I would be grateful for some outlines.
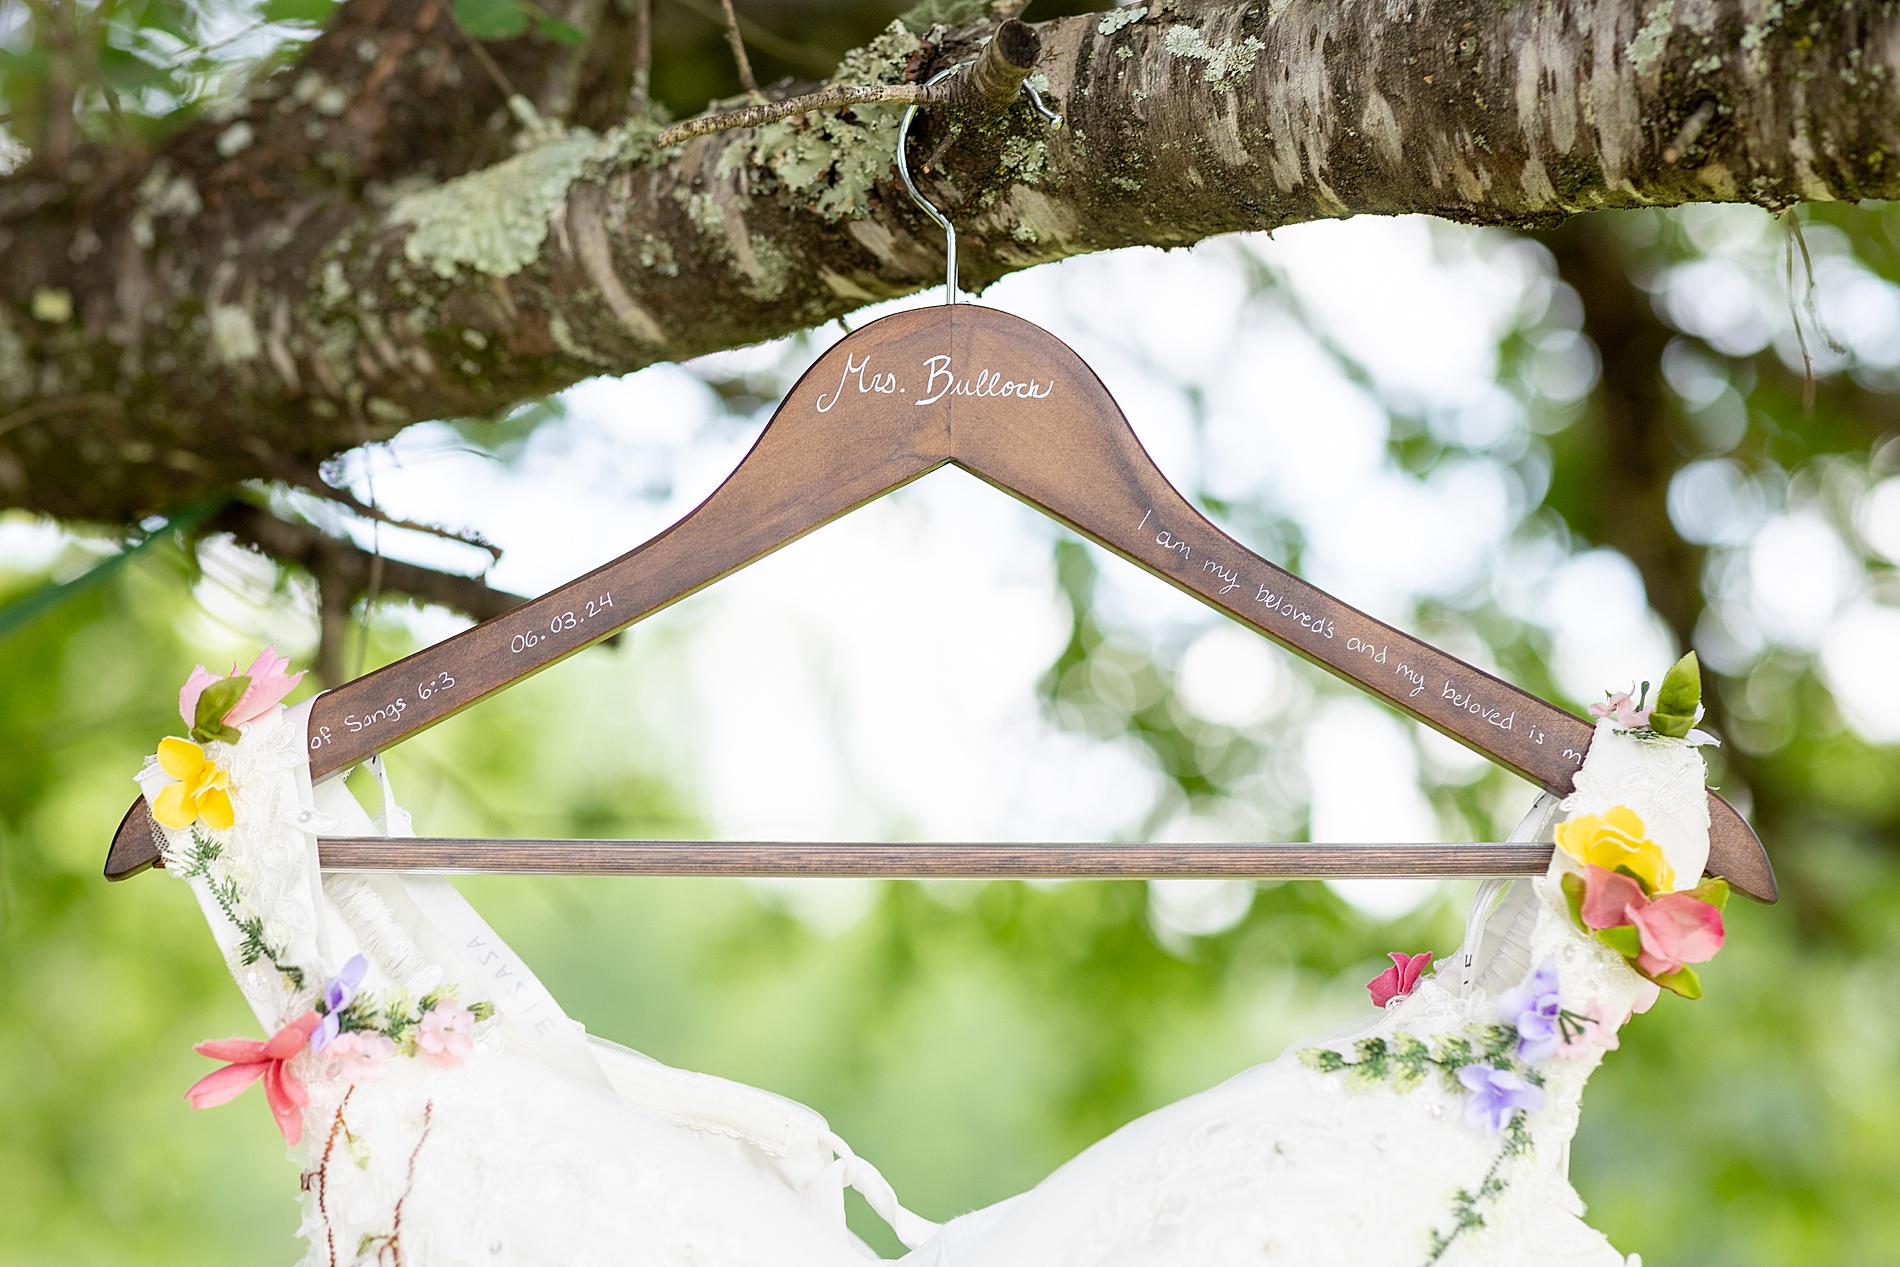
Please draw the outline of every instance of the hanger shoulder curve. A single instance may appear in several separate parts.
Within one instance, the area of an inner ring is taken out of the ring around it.
[[[956,349],[973,373],[1027,359],[1058,388],[1027,405],[1006,395],[979,395],[961,404],[953,422],[953,461],[1141,567],[1423,722],[1554,792],[1568,793],[1594,734],[1592,724],[1354,608],[1248,550],[1207,519],[1158,470],[1100,379],[1074,351],[1037,325],[995,310],[967,306]],[[1711,791],[1711,867],[1749,895],[1773,902],[1778,889],[1765,851],[1752,829],[1728,803]]]

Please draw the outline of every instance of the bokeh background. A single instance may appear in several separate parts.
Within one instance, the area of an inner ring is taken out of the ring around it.
[[[1571,1168],[1595,1224],[1651,1265],[1881,1263],[1900,1245],[1900,327],[1900,209],[1865,206],[1592,214],[1540,235],[1377,218],[1074,260],[1009,277],[983,298],[1067,338],[1104,378],[1162,468],[1238,539],[1355,604],[1572,709],[1700,652],[1715,733],[1712,779],[1758,826],[1784,884],[1778,907],[1736,906],[1700,1003],[1669,998],[1635,1024],[1591,1086]],[[393,751],[396,789],[425,833],[873,839],[1501,839],[1534,791],[958,472],[942,471]],[[484,878],[462,888],[590,1030],[672,1063],[756,1083],[816,1106],[919,1212],[938,1219],[1017,1192],[1114,1127],[1360,1012],[1385,951],[1455,948],[1469,884],[725,882]],[[104,848],[192,664],[246,661],[266,642],[308,665],[320,636],[310,580],[232,545],[154,525],[133,537],[0,515],[0,1264],[292,1263],[296,1175],[260,1102],[193,1114],[180,1093],[208,1067],[191,1043],[252,1028],[185,888],[160,874],[104,884]],[[589,383],[501,418],[428,423],[336,462],[330,477],[395,516],[480,532],[501,556],[357,520],[280,488],[249,490],[389,555],[477,572],[518,593],[537,594],[633,547],[689,510],[738,462],[791,380],[843,331],[834,325],[779,343]],[[213,98],[239,56],[267,56],[297,29],[153,3],[138,10],[142,42],[104,61],[121,125],[152,128]],[[386,599],[358,613],[343,657],[351,672],[385,663],[465,626],[454,614]],[[675,47],[655,81],[682,112],[721,90],[717,28],[661,5]],[[21,125],[37,91],[23,6],[0,3],[0,77]],[[868,6],[786,55],[845,47],[887,17]],[[897,1243],[859,1208],[853,1224],[888,1254]]]

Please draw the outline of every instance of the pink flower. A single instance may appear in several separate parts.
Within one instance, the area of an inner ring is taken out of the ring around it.
[[[323,1050],[325,1077],[351,1082],[380,1080],[387,1074],[385,1063],[397,1053],[394,1042],[386,1035],[368,1031],[347,1031],[330,1041]]]
[[[187,1102],[196,1110],[228,1103],[256,1080],[263,1079],[268,1105],[287,1143],[295,1145],[301,1137],[302,1109],[310,1099],[301,1081],[287,1069],[287,1062],[305,1049],[310,1035],[322,1019],[313,1009],[296,1018],[266,1041],[236,1038],[203,1042],[193,1048],[201,1055],[231,1063],[199,1080],[186,1093]]]
[[[1586,927],[1598,930],[1633,925],[1637,931],[1640,949],[1636,956],[1637,966],[1650,977],[1663,977],[1680,971],[1685,965],[1709,961],[1721,948],[1726,937],[1720,909],[1688,893],[1670,893],[1649,901],[1634,879],[1593,865],[1584,867],[1584,894],[1579,913]]]
[[[472,1050],[471,1030],[475,1019],[472,1013],[450,1000],[438,1004],[422,1017],[418,1025],[415,1041],[417,1047],[430,1062],[438,1067],[451,1067],[461,1062]]]
[[[1400,952],[1388,952],[1394,965],[1366,984],[1373,1002],[1378,1007],[1387,1007],[1395,1000],[1408,996],[1414,989],[1424,969],[1434,957],[1428,951],[1410,957]]]
[[[1649,726],[1653,709],[1638,709],[1630,692],[1626,691],[1611,695],[1606,702],[1589,705],[1589,711],[1593,717],[1604,718],[1614,716],[1619,726],[1628,729],[1641,729]]]
[[[195,726],[198,701],[206,688],[221,679],[219,675],[212,674],[201,664],[196,666],[181,690],[179,700],[180,713],[187,728]]]
[[[1662,977],[1680,971],[1684,966],[1709,960],[1721,949],[1726,936],[1721,913],[1712,905],[1682,893],[1672,893],[1629,911],[1631,921],[1636,925],[1642,946],[1637,965],[1651,977]]]
[[[285,672],[291,662],[275,653],[274,645],[264,649],[244,673],[249,682],[239,699],[220,719],[226,725],[239,726],[255,721],[266,714],[298,685],[304,673],[289,674]],[[198,701],[207,687],[225,679],[208,671],[203,665],[197,665],[180,692],[180,712],[188,728],[196,725]],[[235,661],[230,677],[239,676]]]
[[[304,675],[301,671],[294,674],[285,673],[291,661],[278,655],[273,645],[264,648],[245,672],[251,681],[240,700],[224,717],[226,724],[241,726],[263,717],[296,687]],[[236,676],[235,662],[232,675]]]
[[[1618,1049],[1620,1042],[1617,1031],[1629,1017],[1617,1019],[1593,996],[1577,1015],[1582,1023],[1569,1030],[1559,1054],[1565,1057],[1582,1057],[1595,1050],[1609,1051]],[[1650,985],[1651,990],[1658,988]]]
[[[1591,929],[1601,929],[1621,926],[1633,922],[1628,913],[1631,907],[1642,903],[1646,900],[1638,882],[1621,872],[1613,872],[1595,865],[1587,865],[1584,869],[1585,894],[1580,913],[1584,925]]]

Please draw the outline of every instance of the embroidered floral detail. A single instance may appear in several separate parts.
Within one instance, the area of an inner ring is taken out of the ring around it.
[[[230,797],[228,773],[208,757],[204,749],[197,744],[184,739],[168,737],[161,740],[157,752],[157,761],[162,771],[176,781],[163,787],[152,802],[152,813],[162,825],[178,830],[188,829],[201,820],[213,830],[228,830],[236,819]]]
[[[198,1043],[193,1049],[199,1054],[230,1063],[199,1080],[185,1094],[193,1109],[209,1108],[229,1102],[255,1081],[263,1080],[270,1110],[287,1143],[295,1146],[302,1134],[302,1108],[309,1103],[308,1090],[288,1068],[288,1062],[304,1050],[320,1019],[315,1011],[307,1011],[287,1024],[267,1041],[237,1038]]]
[[[1385,1008],[1395,1001],[1410,995],[1415,988],[1426,966],[1430,964],[1434,956],[1429,952],[1408,956],[1401,952],[1388,952],[1394,965],[1366,984],[1374,1006]]]
[[[1564,1041],[1561,1026],[1563,1012],[1555,965],[1547,960],[1519,985],[1506,990],[1497,998],[1502,1019],[1514,1026],[1518,1033],[1517,1055],[1527,1063],[1536,1064],[1549,1058]]]

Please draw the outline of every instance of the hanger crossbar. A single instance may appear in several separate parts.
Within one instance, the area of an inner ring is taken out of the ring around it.
[[[1452,878],[1544,874],[1553,853],[1549,843],[1218,843],[1214,844],[930,842],[920,843],[747,841],[721,842],[666,840],[328,837],[319,839],[319,859],[324,870],[620,876],[682,876],[686,875],[935,878],[1331,878],[1387,876]]]

